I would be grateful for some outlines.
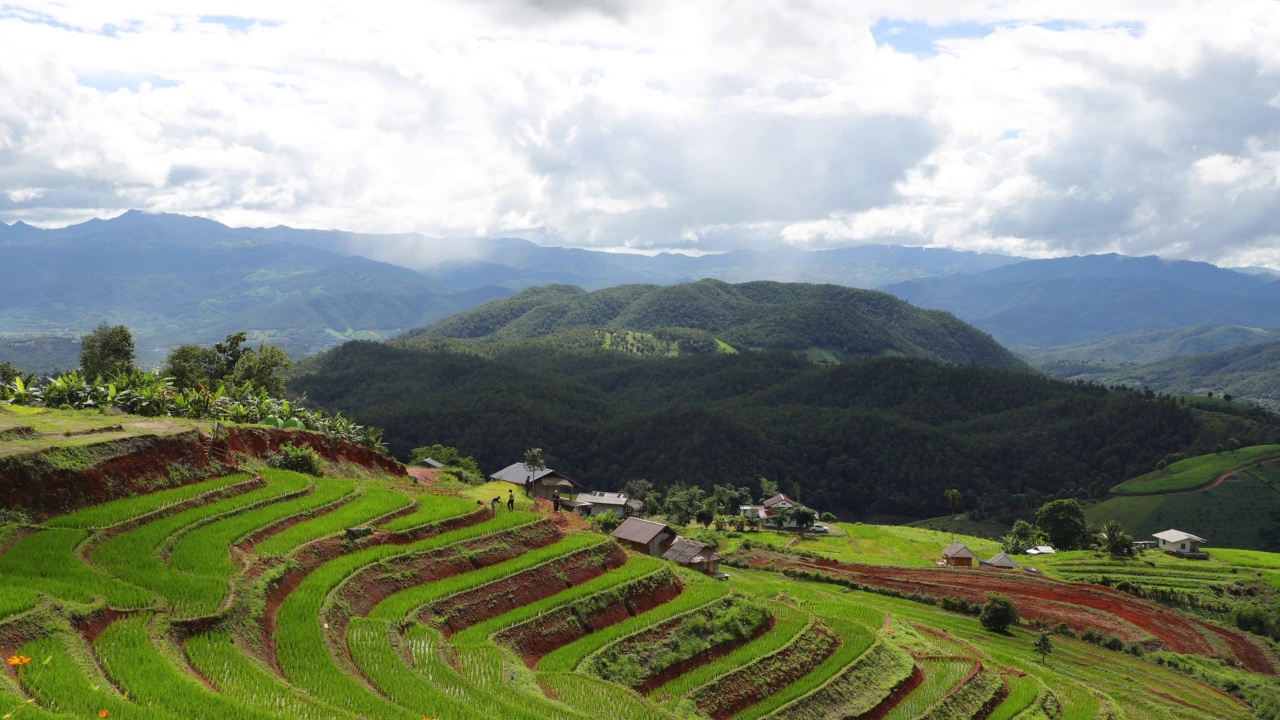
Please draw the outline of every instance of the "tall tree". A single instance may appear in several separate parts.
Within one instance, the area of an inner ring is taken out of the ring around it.
[[[777,482],[772,481],[761,475],[758,479],[761,491],[761,502],[779,494],[779,487]]]
[[[950,509],[950,514],[954,517],[962,501],[962,494],[958,489],[952,488],[945,491],[944,495]]]
[[[130,331],[125,325],[111,326],[103,322],[81,340],[80,366],[85,379],[91,381],[96,378],[109,378],[127,374],[134,369],[135,345]]]
[[[1103,547],[1105,547],[1109,554],[1117,556],[1132,553],[1133,539],[1124,529],[1120,522],[1114,519],[1105,522],[1099,533],[1099,538]]]
[[[1076,499],[1060,499],[1042,505],[1036,512],[1036,524],[1048,537],[1051,543],[1055,548],[1068,550],[1080,548],[1088,539],[1088,525],[1082,508]]]

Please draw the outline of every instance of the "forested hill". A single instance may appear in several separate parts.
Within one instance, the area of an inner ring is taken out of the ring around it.
[[[752,485],[760,475],[779,481],[792,496],[847,518],[937,516],[947,511],[943,491],[954,486],[965,495],[965,510],[1006,521],[1053,496],[1103,496],[1112,484],[1149,471],[1168,453],[1202,454],[1233,437],[1246,445],[1280,441],[1280,418],[1256,409],[1230,407],[1210,414],[1155,395],[1057,381],[1030,373],[941,363],[917,358],[863,358],[824,368],[782,351],[654,358],[594,349],[570,349],[532,341],[475,345],[442,341],[434,344],[353,342],[306,360],[290,387],[325,408],[386,429],[386,442],[403,458],[414,447],[435,443],[460,447],[490,472],[519,460],[528,447],[543,447],[553,467],[592,488],[619,489],[630,479],[645,478],[664,488],[676,483]]]
[[[707,333],[739,349],[833,350],[842,355],[901,355],[1009,369],[1027,369],[1024,363],[985,334],[945,312],[919,309],[886,293],[837,286],[760,281],[731,285],[714,279],[670,286],[628,285],[589,292],[575,286],[553,285],[531,288],[508,298],[497,300],[405,334],[402,338],[451,338],[496,341],[541,338],[582,328],[607,328],[652,332],[690,329]]]

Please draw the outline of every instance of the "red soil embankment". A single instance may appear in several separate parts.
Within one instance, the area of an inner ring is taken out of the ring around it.
[[[228,452],[259,457],[289,442],[314,448],[327,461],[353,464],[398,475],[407,475],[403,466],[395,460],[358,445],[312,432],[268,428],[230,427],[221,431],[210,453],[206,436],[196,429],[167,435],[143,435],[66,448],[51,448],[36,452],[0,457],[0,507],[24,509],[39,518],[65,513],[79,508],[175,485],[173,478],[178,475],[187,484],[225,473],[231,470],[219,460]]]
[[[797,559],[777,557],[781,566],[830,574],[871,586],[919,592],[936,597],[959,596],[977,602],[991,592],[1010,596],[1025,617],[1042,619],[1052,623],[1065,622],[1078,630],[1089,627],[1105,629],[1109,626],[1122,638],[1133,631],[1123,632],[1125,625],[1135,627],[1157,639],[1176,652],[1215,657],[1216,651],[1198,629],[1202,624],[1224,639],[1244,666],[1256,672],[1274,675],[1275,669],[1269,657],[1250,639],[1239,632],[1202,623],[1169,608],[1133,597],[1111,588],[994,571],[976,571],[936,568],[899,568],[848,564],[826,559]],[[1111,615],[1124,624],[1108,623],[1104,615]]]
[[[796,681],[816,668],[838,649],[842,641],[828,626],[818,621],[803,631],[799,638],[776,652],[707,684],[690,696],[699,710],[714,720],[727,720],[748,707],[756,704]]]

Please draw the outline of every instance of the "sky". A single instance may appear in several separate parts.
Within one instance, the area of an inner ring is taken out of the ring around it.
[[[888,243],[1000,252],[1032,257],[1111,252],[1280,268],[1280,4],[1272,0],[1049,2],[781,0],[491,0],[404,2],[157,1],[0,2],[0,221],[55,227],[134,209],[199,215],[237,226],[285,225],[376,233],[418,232],[432,237],[519,236],[550,244],[617,250],[707,252],[785,244],[811,249]]]

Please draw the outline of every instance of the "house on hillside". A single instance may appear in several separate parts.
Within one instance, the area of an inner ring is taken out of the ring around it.
[[[727,575],[718,571],[718,565],[722,558],[707,544],[679,536],[678,535],[667,551],[662,555],[663,559],[672,561],[703,573],[717,579],[728,579]]]
[[[1208,541],[1203,538],[1175,529],[1152,534],[1157,539],[1159,548],[1164,551],[1177,556],[1194,559],[1208,559],[1208,554],[1202,551],[1200,546]]]
[[[535,497],[539,498],[550,499],[557,490],[564,496],[582,489],[580,485],[552,469],[546,468],[531,473],[523,463],[517,462],[491,475],[492,480],[509,482],[523,489],[527,481],[532,481]]]
[[[1004,552],[1000,552],[988,560],[982,561],[979,563],[981,567],[987,567],[1003,569],[1016,569],[1020,566]]]
[[[583,515],[597,515],[607,512],[612,512],[623,518],[636,517],[640,515],[643,509],[643,501],[631,498],[627,493],[616,493],[597,491],[593,491],[589,493],[581,493],[576,496],[574,505],[579,513]]]
[[[665,524],[633,517],[627,519],[616,529],[611,533],[613,537],[629,547],[652,556],[659,557],[665,554],[678,536]]]
[[[974,552],[958,541],[955,541],[942,551],[942,555],[946,565],[951,566],[968,567],[972,567],[979,558]]]
[[[792,508],[800,504],[788,498],[785,494],[778,494],[763,501],[762,506],[767,510],[774,512],[778,509]]]
[[[1052,546],[1044,545],[1039,545],[1027,549],[1024,554],[1031,555],[1039,555],[1056,554],[1056,550]]]

